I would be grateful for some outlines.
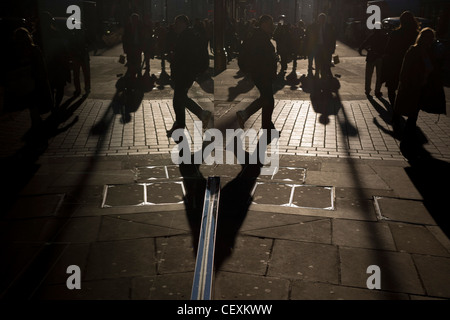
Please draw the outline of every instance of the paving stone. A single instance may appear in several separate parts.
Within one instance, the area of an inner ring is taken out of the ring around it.
[[[389,225],[397,247],[399,251],[422,254],[450,257],[450,253],[445,248],[427,228],[423,226],[391,222]]]
[[[41,248],[43,244],[29,243],[0,243],[0,257],[2,261],[8,262],[0,264],[0,272],[2,276],[0,278],[0,296],[16,279],[16,278],[32,261]]]
[[[316,282],[298,280],[293,282],[290,299],[295,300],[408,300],[409,298],[407,294],[396,293],[377,290],[373,290],[351,287],[334,285],[326,283]]]
[[[329,219],[318,219],[320,220],[302,222],[295,224],[290,224],[285,226],[281,226],[249,231],[243,231],[245,234],[250,235],[269,238],[301,241],[331,244],[331,223]]]
[[[414,254],[412,255],[421,279],[425,287],[427,294],[431,296],[439,297],[450,298],[450,259],[447,257],[436,257],[421,255]]]
[[[194,275],[193,271],[185,273],[166,274],[149,277],[143,277],[133,278],[132,281],[131,298],[134,300],[190,300]]]
[[[320,281],[338,284],[338,255],[336,246],[282,240],[276,240],[273,250],[272,256],[269,265],[268,275],[276,277],[292,279],[303,279],[311,281]]]
[[[110,217],[106,216],[102,218],[101,228],[98,232],[98,241],[108,241],[130,239],[147,238],[154,237],[169,236],[186,233],[187,231],[152,225],[135,221],[129,219],[127,215],[125,215],[120,218],[116,217]]]
[[[367,288],[367,281],[371,274],[366,273],[368,267],[374,265],[379,266],[381,273],[381,290],[415,294],[425,294],[421,284],[413,262],[411,256],[406,253],[393,252],[369,249],[340,247],[339,249],[341,272],[341,281],[343,285],[363,288]]]
[[[243,223],[240,229],[242,233],[243,232],[256,230],[257,231],[272,228],[280,226],[286,226],[299,224],[317,220],[319,219],[316,217],[304,216],[285,214],[276,213],[272,212],[261,212],[249,210],[247,214]]]
[[[332,187],[324,187],[316,186],[305,185],[301,186],[295,186],[292,201],[292,205],[308,208],[327,209],[331,210],[334,206],[334,191]]]
[[[156,271],[156,265],[154,239],[149,238],[147,239],[142,239],[106,242],[100,242],[92,244],[90,253],[88,259],[86,270],[86,280],[103,279],[112,278],[155,275]]]
[[[125,185],[111,185],[107,186],[106,194],[104,202],[104,206],[107,207],[135,206],[143,204],[145,200],[144,192],[146,187],[141,184],[127,184]]]
[[[109,217],[152,226],[163,227],[180,231],[191,231],[190,227],[187,214],[183,209],[179,211],[167,211],[135,213],[126,214],[112,215]]]
[[[192,236],[180,235],[179,236],[156,238],[156,255],[158,263],[158,274],[176,273],[185,272],[193,272],[195,268],[197,248],[192,247],[194,246]]]
[[[402,198],[413,199],[422,199],[422,196],[416,188],[407,174],[404,168],[400,167],[382,166],[372,166],[377,173],[383,180],[388,182],[389,187],[395,191],[398,197]]]
[[[372,200],[348,199],[336,199],[334,215],[332,216],[335,218],[339,218],[360,220],[373,221],[377,221],[377,217],[375,209]]]
[[[19,199],[8,212],[5,218],[15,219],[32,218],[45,217],[56,216],[59,207],[64,199],[64,194],[51,194],[47,195],[43,194],[44,195],[21,196]]]
[[[429,213],[425,206],[424,206],[423,202],[414,200],[404,199],[388,198],[381,197],[374,199],[378,205],[381,212],[382,217],[386,217],[390,220],[395,221],[431,225],[436,225],[436,223]]]
[[[147,202],[155,204],[162,204],[179,203],[183,201],[184,196],[183,192],[182,183],[174,183],[168,182],[166,183],[152,183],[146,186],[147,192]]]
[[[100,224],[100,217],[81,217],[79,218],[73,218],[69,219],[65,225],[57,235],[54,241],[58,242],[88,243],[96,241]]]
[[[277,183],[257,183],[257,185],[253,197],[253,201],[258,204],[278,205],[282,205],[289,204],[290,200],[291,193],[292,187],[285,184]]]
[[[234,243],[235,243],[230,256],[226,257],[226,259],[218,268],[218,270],[240,273],[259,275],[264,275],[266,272],[268,260],[269,260],[272,243],[272,239],[265,239],[243,236],[238,236]],[[220,247],[220,242],[215,244]],[[217,257],[217,251],[216,253],[216,259]]]
[[[86,263],[90,248],[89,244],[70,244],[65,246],[61,254],[57,257],[55,257],[55,261],[54,265],[49,266],[47,275],[44,280],[44,285],[57,284],[66,284],[67,279],[69,276],[66,269],[70,266],[75,265],[80,267],[82,284],[85,276],[85,269]]]
[[[258,179],[264,181],[268,181],[266,180],[273,181],[286,182],[290,182],[298,184],[301,184],[305,182],[306,174],[306,169],[302,168],[292,167],[280,167],[277,172],[277,173],[271,176],[259,176]]]
[[[342,246],[390,250],[395,251],[396,247],[388,224],[380,222],[375,222],[359,221],[340,219],[332,219],[333,228],[333,244]]]
[[[360,174],[357,172],[350,173],[330,172],[324,172],[308,171],[306,183],[312,185],[321,185],[339,187],[361,188],[368,189],[390,189],[388,185],[376,174]]]
[[[289,280],[270,277],[256,276],[252,275],[226,272],[218,272],[214,281],[214,293],[213,298],[217,300],[287,300],[288,296],[289,286],[290,285]]]

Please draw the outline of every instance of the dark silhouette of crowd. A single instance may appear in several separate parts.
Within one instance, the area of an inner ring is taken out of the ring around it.
[[[28,21],[24,19],[18,19],[2,20],[2,34],[7,50],[3,50],[1,62],[2,74],[0,84],[2,95],[2,112],[16,111],[29,109],[30,113],[32,129],[40,129],[43,121],[41,116],[49,112],[55,116],[59,111],[63,99],[66,86],[73,81],[75,89],[74,97],[80,96],[81,92],[80,76],[82,70],[84,78],[85,98],[91,91],[89,54],[87,37],[84,28],[71,30],[59,27],[57,22],[50,12],[39,12],[34,21]]]

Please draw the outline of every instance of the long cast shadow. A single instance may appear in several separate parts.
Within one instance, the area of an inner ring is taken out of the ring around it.
[[[445,184],[450,178],[450,163],[434,158],[424,147],[425,142],[416,139],[415,143],[401,148],[402,153],[408,160],[411,166],[404,169],[416,188],[422,196],[424,205],[442,231],[450,238],[450,215],[446,209],[448,206],[448,189]]]

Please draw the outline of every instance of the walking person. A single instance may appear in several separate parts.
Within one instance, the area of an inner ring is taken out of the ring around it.
[[[252,36],[243,45],[243,53],[241,58],[240,65],[251,77],[261,96],[257,99],[244,110],[237,112],[237,116],[240,126],[243,128],[248,118],[262,108],[262,129],[270,130],[275,128],[272,120],[272,116],[274,108],[273,83],[277,75],[277,58],[274,45],[270,42],[274,31],[273,18],[268,15],[262,15],[259,20],[259,27],[254,31]]]
[[[331,59],[332,55],[335,51],[336,47],[336,38],[335,31],[332,25],[327,21],[327,17],[325,13],[321,13],[318,17],[316,22],[311,25],[309,32],[310,37],[309,41],[311,41],[310,45],[314,54],[315,58],[316,73],[315,74],[316,78],[332,78],[331,65]]]
[[[370,96],[371,92],[371,86],[374,69],[376,72],[375,95],[377,97],[382,97],[381,89],[382,85],[382,70],[383,56],[386,43],[387,37],[385,33],[381,28],[381,22],[375,22],[380,25],[380,29],[375,28],[371,34],[366,38],[360,46],[358,50],[359,54],[362,55],[362,50],[367,50],[366,62],[365,77],[365,92],[366,96]]]
[[[143,25],[141,21],[140,16],[136,13],[131,14],[128,24],[125,27],[122,41],[123,43],[123,49],[127,57],[127,67],[128,65],[127,75],[131,80],[135,80],[142,75],[141,69],[142,59],[142,54],[144,50],[145,38]]]
[[[399,77],[399,82],[398,93],[395,101],[394,112],[396,117],[406,116],[407,120],[401,140],[400,148],[407,158],[411,158],[418,155],[416,129],[419,112],[423,106],[432,102],[435,108],[442,106],[445,112],[445,96],[442,92],[442,82],[440,69],[433,51],[433,44],[435,40],[435,33],[433,29],[429,28],[424,28],[419,34],[415,43],[406,52]]]
[[[406,52],[410,46],[414,44],[418,35],[420,27],[418,22],[413,14],[408,11],[404,11],[400,17],[400,26],[391,33],[388,40],[385,50],[385,54],[383,60],[383,67],[382,76],[386,84],[388,91],[388,98],[391,106],[395,106],[396,91],[399,85],[399,77],[404,57]]]
[[[37,32],[34,36],[35,41],[43,53],[45,63],[47,67],[49,80],[54,102],[54,107],[55,109],[59,107],[63,99],[65,85],[71,81],[71,77],[69,59],[69,54],[66,41],[57,27],[53,16],[48,12],[42,12],[40,15],[37,28]]]
[[[173,107],[175,112],[176,120],[171,129],[166,132],[169,138],[175,130],[186,128],[186,113],[185,109],[187,108],[203,121],[203,128],[206,128],[212,115],[210,111],[204,110],[194,101],[188,97],[188,93],[198,75],[207,70],[209,62],[209,56],[206,39],[195,33],[190,25],[189,18],[185,15],[180,15],[175,18],[174,30],[176,35],[171,63],[171,76],[174,90]]]
[[[80,79],[81,71],[83,72],[84,83],[85,93],[86,97],[90,93],[91,89],[90,59],[88,47],[88,43],[85,31],[83,25],[80,30],[74,29],[69,32],[69,48],[70,58],[72,62],[72,66],[74,85],[75,89],[74,96],[76,97],[81,94],[81,83]]]

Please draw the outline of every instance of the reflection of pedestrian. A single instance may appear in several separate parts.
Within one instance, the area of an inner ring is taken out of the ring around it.
[[[41,50],[35,45],[29,32],[24,28],[20,28],[14,31],[15,54],[13,59],[16,61],[11,61],[12,69],[8,74],[9,85],[6,92],[9,98],[8,104],[26,106],[30,111],[31,120],[33,128],[37,128],[41,125],[42,121],[40,114],[48,112],[53,107],[53,100],[47,76],[47,71]]]
[[[75,89],[74,96],[78,96],[81,94],[80,71],[83,70],[84,83],[86,95],[90,93],[91,87],[90,64],[90,60],[88,47],[88,43],[84,27],[82,27],[81,30],[75,29],[70,32],[69,49],[70,57],[72,62],[72,66],[74,82]]]
[[[141,76],[141,72],[142,54],[144,50],[144,42],[145,42],[143,26],[139,14],[133,13],[130,17],[128,24],[125,27],[122,41],[124,51],[127,56],[127,62],[128,66],[127,75],[132,78],[135,78]]]
[[[327,78],[332,77],[331,68],[331,59],[332,55],[335,51],[336,45],[336,38],[335,31],[331,23],[327,22],[327,17],[325,13],[320,13],[318,17],[316,22],[311,25],[308,33],[310,44],[315,57],[316,71],[315,77]]]
[[[203,127],[206,127],[211,116],[211,112],[204,110],[194,101],[188,97],[188,93],[198,75],[198,70],[196,70],[196,61],[198,61],[196,43],[197,43],[196,36],[190,26],[190,22],[188,17],[184,15],[180,15],[175,18],[174,30],[176,37],[171,64],[171,75],[174,91],[173,105],[176,117],[176,120],[172,128],[167,133],[170,137],[174,131],[178,129],[184,129],[186,125],[186,119],[185,109],[187,108],[203,121]]]
[[[292,41],[290,31],[290,25],[287,25],[279,23],[277,27],[274,32],[273,37],[276,43],[277,47],[277,53],[279,54],[280,58],[281,67],[281,71],[286,71],[287,66],[291,59],[291,54],[292,52],[291,47]]]
[[[386,86],[388,90],[388,97],[392,107],[395,103],[396,91],[398,87],[400,71],[402,66],[404,55],[411,45],[413,45],[418,35],[419,25],[416,19],[412,13],[408,11],[404,11],[400,17],[400,27],[392,32],[386,45],[385,54],[383,61],[383,67],[382,76],[386,83]]]
[[[262,128],[270,130],[275,128],[272,120],[272,116],[274,108],[274,101],[272,85],[277,73],[277,59],[275,49],[271,41],[271,38],[274,31],[273,18],[267,15],[263,15],[259,20],[259,27],[253,33],[252,37],[247,39],[248,43],[243,45],[249,52],[244,53],[252,59],[245,59],[249,65],[244,68],[247,70],[260,93],[260,97],[256,100],[244,110],[236,112],[241,127],[243,127],[246,120],[257,111],[262,108]]]
[[[68,49],[65,41],[61,33],[56,26],[55,21],[51,14],[48,12],[44,12],[40,15],[39,24],[37,30],[38,33],[35,35],[36,43],[42,50],[47,68],[50,85],[54,96],[55,107],[57,107],[61,104],[64,94],[64,88],[66,84],[71,81]]]
[[[398,94],[395,103],[394,112],[396,119],[402,115],[408,117],[402,141],[401,147],[413,151],[409,148],[417,142],[415,135],[417,120],[423,98],[432,99],[434,95],[428,96],[425,90],[431,82],[435,87],[440,84],[434,80],[440,77],[440,71],[437,67],[432,50],[432,46],[435,39],[435,33],[433,29],[429,28],[425,28],[420,33],[414,45],[410,47],[405,56],[399,77],[399,81]],[[436,93],[438,88],[431,88]]]
[[[362,50],[367,50],[366,64],[365,79],[365,94],[370,96],[371,90],[371,85],[374,68],[376,71],[376,75],[375,94],[378,98],[382,96],[381,90],[382,82],[381,78],[382,66],[382,59],[387,38],[384,32],[381,28],[381,22],[375,23],[380,25],[380,29],[374,29],[373,33],[366,38],[360,46],[358,51],[362,56]]]

